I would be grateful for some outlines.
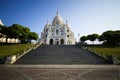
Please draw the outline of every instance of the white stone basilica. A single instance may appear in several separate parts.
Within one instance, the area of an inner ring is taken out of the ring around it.
[[[59,45],[74,45],[76,40],[75,41],[74,34],[71,30],[70,26],[66,20],[66,22],[65,24],[62,18],[57,11],[57,14],[54,18],[52,22],[52,23],[51,25],[49,21],[48,20],[44,28],[43,32],[41,32],[41,38],[40,39],[41,43],[47,44],[50,45],[48,44]]]

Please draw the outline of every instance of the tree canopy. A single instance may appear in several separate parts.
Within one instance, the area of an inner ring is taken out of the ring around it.
[[[103,31],[102,37],[103,35],[103,39],[106,44],[113,45],[120,45],[120,30],[114,31],[110,31],[112,30],[104,32]]]
[[[13,38],[18,39],[22,42],[20,43],[27,43],[32,41],[30,40],[37,40],[38,36],[35,32],[30,32],[30,29],[27,27],[25,27],[21,25],[17,24],[13,24],[13,25],[8,27],[6,26],[0,26],[0,32],[1,34],[0,35],[5,35],[6,37],[6,41],[7,43],[7,38]]]
[[[88,40],[92,41],[94,45],[94,41],[99,38],[99,35],[97,34],[92,34],[87,36]]]
[[[79,39],[84,42],[84,41],[88,40],[87,36],[83,36]]]
[[[38,38],[38,34],[34,32],[30,32],[28,36],[28,39],[30,43],[31,41],[32,40],[37,40]]]
[[[79,39],[82,41],[84,41],[89,40],[93,42],[94,45],[94,42],[97,38],[100,42],[103,41],[103,44],[107,45],[110,45],[115,46],[113,45],[117,46],[115,45],[120,45],[120,30],[115,30],[117,31],[108,30],[110,31],[106,31],[101,34],[101,35],[96,34],[92,34],[85,36],[83,36]]]

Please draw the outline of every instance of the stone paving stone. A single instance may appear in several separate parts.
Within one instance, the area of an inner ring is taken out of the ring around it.
[[[40,74],[43,74],[47,72],[47,73],[54,70],[49,69],[19,69],[20,72],[26,74],[28,76],[36,76]]]
[[[98,69],[100,70],[95,70],[87,73],[81,76],[79,76],[90,80],[120,80],[120,76],[118,75],[120,75],[120,71],[116,69]]]
[[[88,71],[88,69],[73,69],[75,70],[71,69],[63,69],[59,72],[66,74],[73,76],[77,76],[77,75],[86,71]]]
[[[56,69],[58,68],[48,69],[43,69],[37,68],[39,69],[31,68],[26,69],[28,68],[19,69],[21,68],[11,68],[13,69],[6,68],[2,68],[4,69],[0,69],[0,80],[120,80],[120,69],[97,69],[99,68],[95,69],[89,69],[73,68],[66,69],[62,68],[60,68]]]
[[[29,80],[26,78],[16,71],[12,69],[13,70],[6,69],[8,70],[0,70],[0,80]]]

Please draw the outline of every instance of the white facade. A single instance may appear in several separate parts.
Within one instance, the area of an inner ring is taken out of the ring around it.
[[[70,26],[66,20],[66,22],[65,24],[62,18],[57,11],[57,14],[54,18],[52,22],[52,25],[48,20],[44,28],[43,32],[41,32],[41,40],[40,38],[41,43],[47,44],[50,45],[48,44],[58,45],[62,45],[60,44],[65,45],[74,45],[75,43],[74,33],[72,32]]]

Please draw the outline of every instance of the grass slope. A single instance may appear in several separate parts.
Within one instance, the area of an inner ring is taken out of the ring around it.
[[[94,51],[98,54],[100,54],[106,56],[110,55],[117,56],[120,61],[120,47],[112,47],[114,48],[106,47],[90,47],[90,50],[93,51]]]
[[[26,50],[30,48],[31,47],[35,45],[33,44],[14,44],[10,45],[0,45],[0,56],[8,56],[19,53],[23,53],[25,49]]]

